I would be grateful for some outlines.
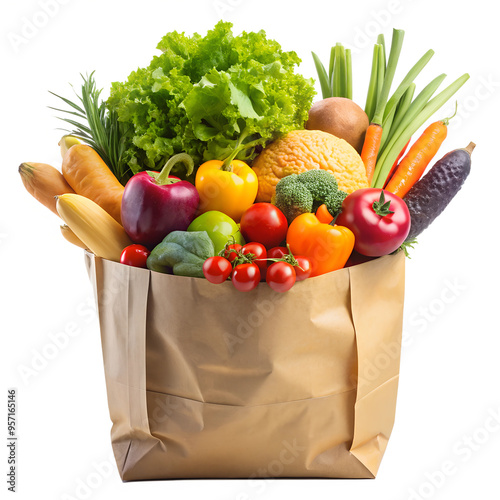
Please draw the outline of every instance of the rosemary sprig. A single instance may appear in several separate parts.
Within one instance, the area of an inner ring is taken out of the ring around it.
[[[107,109],[105,102],[100,99],[101,90],[97,89],[94,77],[94,71],[86,77],[82,75],[83,82],[80,96],[75,92],[80,104],[76,103],[53,92],[49,92],[67,104],[70,109],[62,109],[49,106],[50,109],[64,113],[70,116],[57,117],[61,120],[73,126],[73,130],[62,129],[71,135],[82,140],[95,149],[121,183],[125,184],[132,174],[123,157],[126,148],[125,139],[128,132],[128,126],[118,121],[117,111]],[[71,116],[76,116],[80,120],[75,120]]]

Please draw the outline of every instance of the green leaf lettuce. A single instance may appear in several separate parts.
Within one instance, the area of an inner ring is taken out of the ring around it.
[[[167,158],[179,152],[189,153],[198,165],[205,160],[228,157],[237,147],[237,158],[251,160],[255,157],[259,149],[280,135],[304,127],[314,94],[313,82],[293,72],[300,60],[295,52],[284,52],[276,41],[267,39],[264,31],[245,33],[235,36],[231,33],[232,24],[220,21],[205,37],[195,34],[191,37],[175,32],[169,33],[157,44],[162,54],[154,56],[149,66],[132,72],[125,83],[113,82],[107,107],[117,112],[119,120],[129,125],[124,157],[133,172],[148,169],[159,169]]]

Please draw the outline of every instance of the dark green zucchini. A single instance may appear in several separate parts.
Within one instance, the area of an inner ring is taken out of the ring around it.
[[[471,154],[476,144],[471,142],[466,148],[452,151],[448,153],[431,168],[428,173],[415,184],[403,199],[408,206],[411,218],[411,227],[406,241],[414,239],[438,217],[461,188],[470,172],[471,166]]]

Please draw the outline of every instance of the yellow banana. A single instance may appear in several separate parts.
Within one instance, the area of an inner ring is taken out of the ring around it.
[[[124,248],[132,243],[122,226],[97,204],[91,200],[83,196],[76,194],[69,193],[58,196],[56,206],[57,212],[63,220],[87,248],[97,256],[114,261],[119,262],[121,253]]]
[[[60,226],[61,233],[65,239],[74,245],[84,249],[87,249],[87,247],[75,234],[66,224]]]
[[[76,144],[81,144],[80,140],[77,139],[77,138],[70,135],[64,135],[59,142],[60,149],[62,158],[64,158],[66,154],[70,147]]]

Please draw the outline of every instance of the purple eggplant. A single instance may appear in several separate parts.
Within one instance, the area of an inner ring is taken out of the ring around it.
[[[192,173],[194,164],[190,156],[184,153],[172,157],[165,165],[161,172],[145,171],[134,175],[126,184],[123,195],[121,209],[121,215],[123,227],[132,240],[151,249],[161,242],[166,235],[173,231],[185,231],[195,217],[199,203],[199,195],[194,185],[189,182],[169,175],[171,170],[175,164],[182,161],[187,166],[188,176]]]
[[[409,241],[415,238],[431,224],[443,211],[461,188],[471,170],[471,154],[476,145],[472,141],[466,148],[453,150],[440,159],[409,191],[403,198],[409,210],[411,219],[411,225],[409,233],[405,241]]]

